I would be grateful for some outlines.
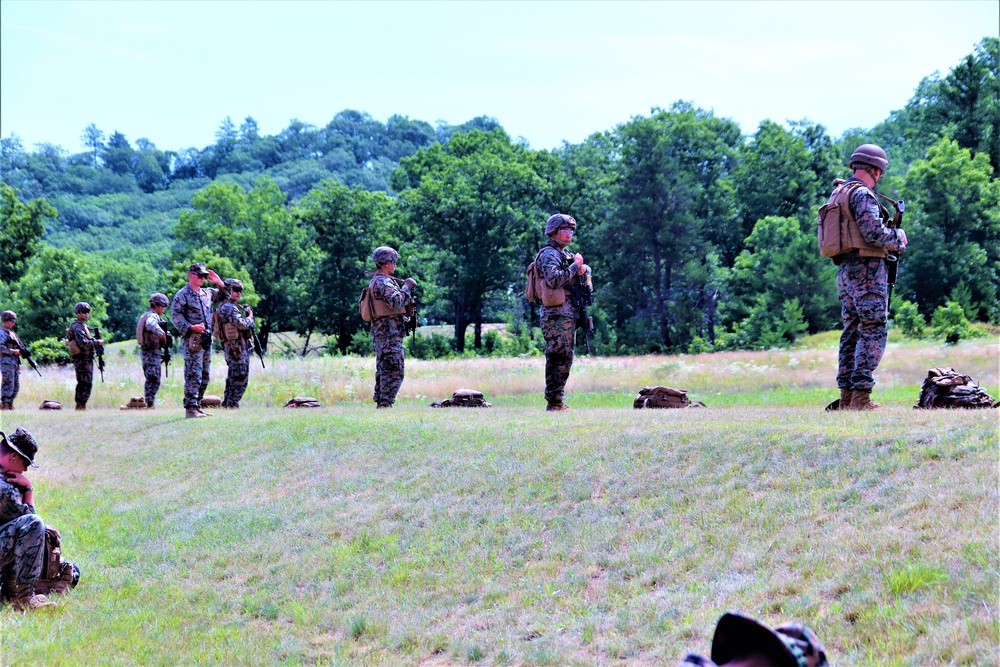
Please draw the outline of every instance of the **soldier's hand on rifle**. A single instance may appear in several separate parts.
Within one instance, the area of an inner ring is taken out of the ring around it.
[[[253,317],[253,312],[251,308],[247,308],[246,311],[247,315],[246,316],[248,319],[253,320],[254,316]]]
[[[205,334],[205,324],[196,324],[189,326],[189,330],[197,334]]]
[[[415,280],[412,277],[408,278],[404,281],[404,286],[408,286],[411,288],[415,286],[417,284]]]
[[[900,245],[902,249],[905,249],[908,244],[908,241],[905,230],[901,229],[897,229],[899,234],[898,239]]]
[[[579,252],[574,255],[573,261],[577,267],[577,273],[580,274],[584,273],[585,267],[582,255]]]
[[[16,349],[11,349],[11,354],[16,357],[22,356],[21,355],[20,350]]]

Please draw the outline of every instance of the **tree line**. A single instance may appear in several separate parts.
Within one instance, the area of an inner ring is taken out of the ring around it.
[[[943,78],[936,74],[923,80],[909,103],[874,128],[849,130],[836,140],[812,121],[764,122],[749,136],[733,121],[683,101],[554,150],[534,150],[485,116],[456,127],[393,116],[385,124],[353,110],[339,113],[323,129],[295,121],[277,136],[261,136],[252,117],[238,126],[224,118],[212,146],[172,153],[89,125],[80,139],[87,151],[71,156],[47,144],[27,152],[14,135],[1,141],[3,227],[0,231],[0,303],[14,305],[27,338],[59,335],[73,301],[86,299],[116,338],[130,337],[149,292],[179,289],[190,261],[205,261],[222,275],[243,278],[265,337],[275,330],[335,336],[336,349],[346,353],[363,330],[356,303],[373,247],[387,243],[402,252],[399,274],[419,279],[422,319],[454,326],[456,352],[464,353],[469,325],[473,349],[484,349],[483,323],[505,321],[513,332],[530,331],[538,315],[522,297],[524,269],[545,241],[541,227],[552,212],[570,213],[580,221],[575,245],[595,271],[596,349],[601,355],[774,347],[840,325],[834,266],[816,252],[816,211],[829,195],[834,177],[848,177],[847,157],[858,144],[871,141],[886,148],[891,164],[879,190],[907,202],[906,227],[912,243],[902,260],[891,312],[926,321],[939,309],[955,303],[967,319],[1000,323],[1000,181],[996,178],[1000,144],[1000,39],[987,38]]]

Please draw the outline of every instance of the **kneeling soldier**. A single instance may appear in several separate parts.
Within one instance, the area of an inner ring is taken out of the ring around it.
[[[19,427],[9,437],[0,432],[0,469],[4,473],[0,483],[0,570],[13,567],[13,585],[6,593],[14,609],[22,611],[53,605],[44,595],[34,594],[34,586],[42,574],[45,546],[45,526],[35,511],[32,483],[24,475],[29,466],[37,467],[33,460],[37,452],[38,444],[28,431]]]
[[[251,309],[247,308],[245,317],[241,312],[241,308],[237,304],[241,297],[243,289],[242,281],[235,279],[228,279],[223,282],[229,289],[229,298],[218,309],[216,314],[217,320],[216,335],[221,338],[228,369],[222,408],[238,409],[248,384],[249,368],[253,350],[251,333],[253,326],[253,314]]]
[[[17,316],[13,311],[7,310],[0,314],[0,357],[0,374],[2,374],[2,385],[0,385],[0,410],[13,410],[15,400],[19,392],[20,369],[20,341],[14,332]]]
[[[140,346],[140,355],[145,379],[144,396],[147,409],[153,409],[155,400],[161,381],[161,366],[163,355],[162,349],[166,345],[167,335],[162,326],[166,324],[162,319],[163,314],[169,303],[168,297],[161,293],[154,293],[149,298],[150,309],[140,317],[137,323],[137,340]]]

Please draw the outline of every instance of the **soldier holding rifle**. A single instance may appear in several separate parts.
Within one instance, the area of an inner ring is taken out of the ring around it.
[[[373,257],[377,269],[369,285],[369,292],[372,297],[372,311],[371,332],[374,350],[376,354],[376,374],[373,399],[378,409],[391,408],[404,378],[404,350],[403,343],[406,333],[405,315],[407,306],[415,303],[412,291],[417,282],[412,278],[406,279],[400,286],[392,276],[395,271],[399,253],[391,247],[383,246],[374,250]]]
[[[21,347],[23,347],[14,331],[17,317],[13,311],[7,310],[0,314],[1,325],[0,330],[0,374],[2,374],[2,385],[0,385],[0,410],[13,410],[15,400],[19,392]]]
[[[168,336],[165,330],[166,322],[161,319],[169,302],[168,298],[163,293],[153,293],[149,299],[150,309],[140,317],[137,323],[137,340],[140,346],[140,355],[145,379],[144,396],[147,409],[154,409],[155,398],[161,383],[161,365],[164,354],[163,350],[167,348]]]
[[[217,337],[221,338],[228,369],[222,408],[239,409],[239,402],[245,393],[248,383],[250,362],[253,352],[252,331],[254,326],[253,311],[247,307],[245,317],[237,303],[241,298],[244,287],[242,281],[235,279],[228,279],[224,282],[229,292],[229,298],[217,310]]]
[[[104,341],[97,336],[91,335],[86,323],[89,319],[91,314],[91,306],[85,302],[78,302],[73,309],[77,320],[71,324],[66,333],[66,341],[69,348],[76,375],[77,383],[75,391],[76,410],[81,411],[86,410],[86,404],[91,394],[93,383],[94,359],[95,353],[102,352]]]

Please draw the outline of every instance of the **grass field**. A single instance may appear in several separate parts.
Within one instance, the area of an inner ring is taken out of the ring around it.
[[[999,393],[996,339],[949,348],[917,343],[891,347],[880,371],[876,399],[888,406],[877,414],[824,413],[836,352],[821,338],[798,350],[675,357],[578,360],[569,388],[572,414],[542,412],[540,359],[493,359],[411,362],[397,409],[375,412],[369,403],[372,359],[281,360],[253,372],[245,409],[199,421],[182,419],[178,365],[156,412],[123,412],[113,408],[141,392],[135,359],[114,353],[88,412],[43,413],[30,408],[46,397],[72,403],[72,381],[66,370],[25,377],[17,413],[2,413],[4,431],[23,424],[39,437],[42,469],[33,473],[39,513],[62,531],[66,556],[82,566],[83,582],[58,607],[23,616],[0,610],[0,664],[27,664],[672,665],[687,651],[707,652],[716,617],[731,609],[772,622],[800,619],[818,631],[836,665],[998,664],[1000,573],[997,412],[912,411],[926,368],[946,364],[971,374],[995,396]],[[649,382],[687,387],[709,410],[632,411],[634,391]],[[481,387],[496,407],[491,410],[429,410],[426,404],[460,386]],[[275,408],[293,394],[314,394],[330,407],[298,411]],[[215,375],[222,379],[226,365],[216,356]]]

